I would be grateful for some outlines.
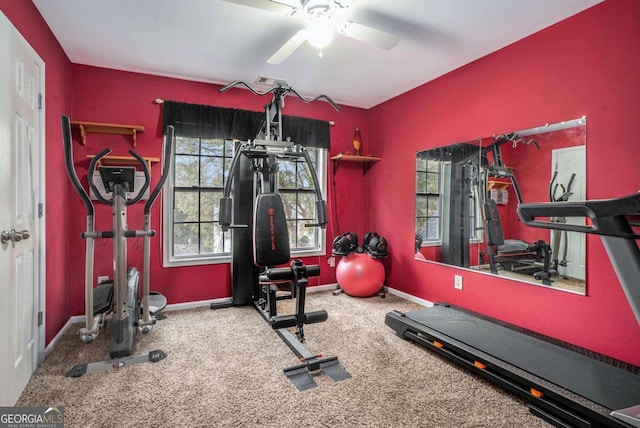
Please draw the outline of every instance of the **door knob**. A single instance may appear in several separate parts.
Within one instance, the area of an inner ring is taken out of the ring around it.
[[[30,237],[30,233],[28,230],[16,231],[15,229],[11,229],[11,231],[4,231],[0,232],[0,242],[3,244],[7,243],[11,241],[18,242],[24,239],[26,240]]]

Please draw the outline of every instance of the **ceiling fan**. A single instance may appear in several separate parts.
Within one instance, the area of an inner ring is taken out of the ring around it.
[[[301,17],[307,22],[306,27],[295,34],[267,60],[267,63],[276,64],[283,62],[298,48],[306,41],[320,49],[320,56],[322,56],[322,49],[328,46],[336,32],[359,41],[377,46],[388,51],[397,45],[399,37],[377,29],[347,20],[341,17],[342,13],[356,0],[224,0],[228,2],[252,7],[288,16]]]

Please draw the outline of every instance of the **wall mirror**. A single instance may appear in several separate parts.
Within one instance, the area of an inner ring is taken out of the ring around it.
[[[441,263],[500,276],[527,283],[580,294],[586,294],[586,240],[584,234],[573,232],[563,232],[527,227],[518,220],[517,207],[520,202],[556,202],[586,199],[585,179],[586,175],[586,117],[581,118],[444,146],[417,152],[416,159],[416,189],[415,222],[416,237],[414,255],[416,260]],[[585,222],[580,218],[552,218],[551,222]]]

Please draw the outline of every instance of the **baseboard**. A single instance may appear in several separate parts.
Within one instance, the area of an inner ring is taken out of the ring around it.
[[[331,284],[326,284],[308,287],[306,288],[307,292],[316,292],[329,290],[333,290],[337,289],[338,285],[337,283],[333,283]]]
[[[423,299],[414,296],[409,294],[387,286],[384,286],[383,289],[386,293],[390,294],[395,295],[404,299],[412,302],[426,307],[430,307],[435,306],[433,302]],[[330,290],[335,290],[338,286],[337,282],[336,283],[328,284],[311,287],[307,288],[307,292],[312,292]]]
[[[421,305],[426,307],[430,307],[435,306],[433,302],[427,300],[421,299],[409,294],[389,287],[385,287],[388,293],[400,297],[404,299]]]
[[[51,351],[55,346],[67,332],[73,324],[78,323],[85,323],[85,316],[83,315],[81,316],[74,316],[70,317],[66,324],[62,327],[56,335],[49,343],[45,348],[45,359],[47,355],[48,356]]]

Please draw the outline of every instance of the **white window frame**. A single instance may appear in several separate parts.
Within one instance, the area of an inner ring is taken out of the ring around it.
[[[442,237],[443,223],[444,219],[442,214],[443,208],[443,201],[446,197],[445,192],[446,183],[445,182],[447,174],[446,173],[447,163],[443,161],[437,161],[439,164],[439,176],[438,205],[439,213],[438,217],[439,221],[439,238],[430,240],[424,239],[421,247],[427,247],[442,246]],[[483,242],[483,238],[484,228],[483,229],[484,220],[482,214],[481,202],[479,200],[479,195],[475,194],[475,223],[477,228],[474,232],[473,237],[469,238],[469,243],[474,244]],[[415,225],[416,218],[414,214],[414,227]],[[418,194],[417,189],[416,190],[416,202]],[[421,175],[426,172],[420,171]]]
[[[163,192],[162,221],[163,267],[174,267],[191,266],[226,263],[230,263],[232,259],[231,253],[224,253],[205,255],[181,256],[172,256],[173,240],[173,205],[175,186],[174,176],[175,164],[175,143],[174,146],[174,155],[171,164],[166,186]],[[318,147],[317,152],[315,167],[319,185],[324,199],[326,200],[327,188],[327,175],[328,149],[319,149]],[[317,256],[322,256],[326,255],[326,228],[318,228],[318,246],[306,249],[291,249],[291,258],[297,258]]]

